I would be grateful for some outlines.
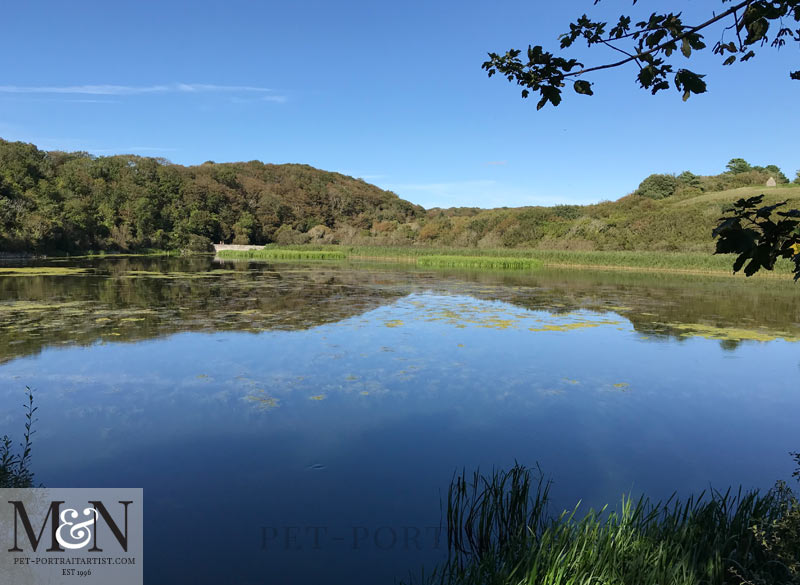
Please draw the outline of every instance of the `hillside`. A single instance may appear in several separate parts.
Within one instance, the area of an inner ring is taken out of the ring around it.
[[[325,244],[499,248],[534,248],[558,250],[630,250],[708,252],[712,250],[711,230],[727,205],[739,198],[765,193],[768,203],[788,199],[791,206],[800,207],[800,185],[788,183],[777,167],[751,167],[741,159],[738,167],[716,176],[677,175],[650,175],[636,192],[616,201],[584,206],[570,205],[494,209],[458,208],[427,210],[358,179],[297,164],[275,165],[258,162],[216,164],[212,162],[186,167],[163,160],[129,155],[94,157],[84,153],[44,152],[31,145],[0,140],[0,251],[39,251],[136,250],[145,248],[207,250],[211,242],[246,244]],[[778,176],[781,183],[775,187],[762,187],[770,176]]]
[[[84,153],[44,152],[27,143],[0,141],[0,251],[30,251],[133,250],[146,248],[206,250],[211,242],[256,243],[275,241],[294,244],[311,234],[322,238],[334,228],[347,232],[370,228],[375,222],[388,221],[407,223],[422,215],[425,210],[361,180],[303,165],[272,165],[255,161],[226,164],[207,163],[186,167],[163,160],[129,155],[94,157]]]

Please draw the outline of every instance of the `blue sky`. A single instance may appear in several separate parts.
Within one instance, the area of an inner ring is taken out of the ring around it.
[[[6,2],[0,43],[0,137],[34,143],[44,149],[85,150],[98,155],[125,153],[164,157],[181,164],[246,160],[304,163],[362,178],[427,207],[465,205],[486,207],[591,202],[625,196],[649,173],[690,170],[701,175],[721,172],[729,158],[742,157],[754,164],[778,164],[790,178],[800,166],[800,82],[788,80],[788,70],[800,68],[800,46],[763,50],[753,61],[723,69],[713,54],[691,60],[693,70],[708,74],[709,93],[683,102],[674,89],[654,97],[634,85],[635,66],[595,74],[594,98],[568,93],[562,106],[536,112],[534,99],[522,100],[516,87],[498,78],[489,79],[480,67],[488,52],[525,47],[532,42],[556,50],[558,37],[579,14],[616,16],[631,12],[630,1],[605,0],[597,7],[589,0],[556,3],[535,1],[455,2],[296,1],[288,2],[44,2]],[[701,17],[721,2],[646,2],[648,11],[663,7]],[[572,54],[591,66],[615,57],[609,50],[578,48]],[[709,46],[722,34],[719,27],[707,35]]]

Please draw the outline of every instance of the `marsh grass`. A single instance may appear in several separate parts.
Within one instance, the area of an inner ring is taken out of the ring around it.
[[[763,495],[756,491],[711,491],[682,501],[674,496],[666,501],[653,503],[645,498],[624,497],[617,510],[605,508],[580,515],[578,507],[553,519],[546,514],[550,483],[524,467],[516,465],[512,469],[485,475],[456,475],[449,488],[447,503],[448,561],[421,582],[446,585],[599,585],[603,584],[638,585],[776,585],[800,584],[800,507],[793,493],[783,482]]]
[[[222,250],[217,253],[218,257],[225,259],[279,260],[343,260],[347,258],[346,252],[341,251],[285,248],[269,248],[261,250]]]
[[[25,420],[23,439],[19,446],[21,450],[17,453],[13,449],[13,441],[8,435],[4,435],[0,441],[0,488],[24,488],[33,486],[34,476],[30,468],[32,445],[32,436],[35,432],[33,428],[34,416],[38,408],[33,406],[33,394],[30,388],[26,386]]]
[[[485,257],[450,255],[429,255],[416,258],[416,264],[421,267],[444,268],[486,269],[523,270],[541,268],[542,262],[538,260],[527,258],[499,257]]]
[[[536,262],[547,267],[582,268],[606,270],[622,270],[687,273],[732,274],[734,256],[697,252],[607,251],[570,251],[564,250],[457,248],[410,246],[367,246],[311,245],[280,246],[269,244],[263,250],[249,251],[224,251],[219,254],[221,258],[266,259],[284,258],[289,259],[338,259],[401,262],[409,262],[428,267],[473,268],[500,268],[492,262],[478,263],[477,259],[499,259],[509,264],[508,268],[513,268],[513,261]],[[753,278],[760,278],[772,276],[787,277],[791,275],[793,263],[787,260],[782,260],[777,263],[773,272],[761,271]],[[309,254],[313,252],[338,255],[332,256]],[[439,262],[435,258],[448,258]],[[460,264],[454,258],[463,259]]]

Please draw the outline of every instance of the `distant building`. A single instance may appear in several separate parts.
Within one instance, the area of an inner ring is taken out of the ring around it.
[[[766,185],[768,187],[776,187],[777,184],[775,178],[773,177],[771,177],[767,180]]]

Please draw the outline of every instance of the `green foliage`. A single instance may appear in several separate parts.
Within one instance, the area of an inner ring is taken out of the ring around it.
[[[659,585],[795,585],[800,583],[800,535],[797,520],[800,503],[786,485],[781,483],[763,495],[756,492],[712,492],[682,501],[674,496],[663,503],[625,497],[617,511],[605,508],[579,516],[578,507],[555,518],[547,516],[550,482],[544,481],[540,471],[535,473],[517,464],[512,469],[483,476],[476,472],[471,478],[465,473],[455,476],[448,491],[447,510],[448,561],[422,582],[443,585],[498,584],[535,585],[614,584]]]
[[[786,204],[785,201],[770,205],[763,205],[764,194],[736,201],[726,216],[720,218],[718,226],[713,230],[713,236],[717,238],[716,254],[738,254],[733,266],[734,273],[744,268],[745,275],[750,276],[762,269],[772,270],[779,258],[791,259],[794,264],[794,280],[800,279],[800,216],[800,210],[775,211]],[[773,212],[777,215],[778,219],[773,219]]]
[[[661,199],[672,196],[676,191],[681,183],[675,176],[667,174],[652,174],[642,181],[635,193],[638,195],[652,199]]]
[[[246,163],[218,164],[211,162],[189,168],[163,160],[129,155],[96,157],[83,153],[44,152],[29,144],[0,140],[0,249],[4,252],[29,252],[132,251],[155,247],[179,250],[207,250],[209,242],[265,243],[283,235],[286,244],[305,240],[304,233],[317,225],[360,224],[367,228],[376,220],[405,224],[421,215],[423,210],[389,192],[339,174],[324,172],[305,165],[271,165],[253,161]]]
[[[780,168],[775,165],[767,165],[764,169],[764,171],[774,178],[778,184],[785,184],[789,183],[788,177],[782,172]]]
[[[722,0],[719,12],[709,9],[709,19],[700,23],[685,23],[682,13],[653,13],[647,18],[633,24],[632,16],[622,15],[617,22],[594,21],[585,14],[569,25],[569,30],[559,36],[561,52],[580,40],[585,41],[589,47],[600,45],[610,47],[628,57],[597,66],[588,67],[576,60],[547,51],[540,45],[529,46],[523,58],[521,50],[511,49],[502,54],[492,52],[482,66],[489,76],[499,74],[522,88],[521,94],[524,99],[532,93],[539,94],[537,110],[548,104],[558,106],[562,100],[562,89],[570,78],[578,78],[595,71],[622,66],[634,62],[638,65],[637,83],[654,94],[670,87],[670,79],[685,101],[692,95],[707,92],[705,76],[687,69],[673,66],[673,61],[680,58],[691,59],[693,52],[707,49],[702,31],[725,22],[736,31],[736,41],[714,43],[711,51],[722,58],[724,66],[750,60],[765,43],[779,49],[789,41],[800,42],[800,27],[792,28],[791,22],[800,23],[800,10],[797,0],[754,1],[746,0],[733,4],[728,0]],[[581,95],[593,95],[592,84],[583,78],[574,81],[572,90]],[[790,79],[800,80],[800,71],[790,72]]]
[[[754,169],[748,162],[741,158],[733,158],[727,163],[726,168],[726,172],[733,174],[738,174],[748,172]]]
[[[32,444],[31,437],[35,432],[32,427],[35,421],[34,416],[39,407],[33,407],[33,394],[31,389],[26,386],[25,421],[23,439],[19,446],[21,450],[17,453],[12,450],[13,440],[5,434],[0,441],[0,488],[16,488],[33,487],[34,475],[30,468]]]

